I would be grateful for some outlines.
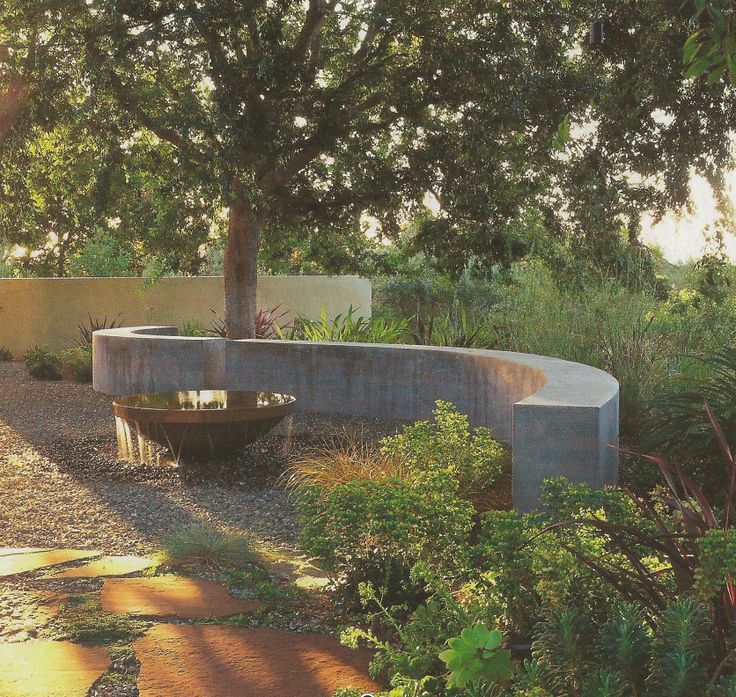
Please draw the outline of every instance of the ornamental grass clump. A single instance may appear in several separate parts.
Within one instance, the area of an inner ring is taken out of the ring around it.
[[[176,527],[162,537],[162,562],[176,565],[201,564],[206,566],[227,568],[244,566],[254,560],[254,542],[251,536],[243,531],[223,531],[211,525],[195,522],[187,525]]]
[[[407,468],[400,459],[383,452],[379,448],[352,434],[347,434],[333,443],[326,443],[291,463],[282,480],[286,487],[295,490],[312,487],[317,487],[326,492],[331,491],[335,486],[357,480],[377,481],[392,478],[404,479],[408,474]]]

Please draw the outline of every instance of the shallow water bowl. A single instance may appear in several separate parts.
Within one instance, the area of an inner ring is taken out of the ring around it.
[[[119,450],[122,459],[148,462],[156,458],[154,444],[165,447],[177,462],[184,460],[202,461],[233,458],[247,445],[259,439],[295,410],[295,398],[290,395],[268,392],[221,390],[195,390],[163,393],[140,394],[117,398],[112,405],[116,419]]]

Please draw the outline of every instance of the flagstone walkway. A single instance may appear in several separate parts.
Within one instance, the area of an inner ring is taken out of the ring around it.
[[[366,693],[379,690],[367,674],[370,652],[349,650],[329,635],[251,626],[236,626],[256,622],[260,613],[269,613],[272,603],[234,597],[223,584],[212,580],[169,573],[158,575],[153,558],[103,555],[95,551],[66,549],[51,550],[0,548],[0,696],[5,697],[277,697],[331,697],[339,687],[354,687]],[[273,571],[294,586],[317,587],[324,581],[320,572],[306,563],[277,560]],[[80,636],[98,637],[97,642],[72,641],[54,631],[55,624],[64,618],[69,606]],[[110,641],[101,639],[109,632]]]

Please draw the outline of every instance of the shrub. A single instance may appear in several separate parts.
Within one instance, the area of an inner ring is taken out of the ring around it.
[[[647,442],[650,447],[666,453],[693,474],[714,494],[720,487],[720,477],[722,458],[721,448],[704,404],[706,398],[721,426],[727,440],[736,443],[736,349],[727,348],[722,351],[697,358],[690,372],[684,376],[676,390],[653,402],[652,432]]]
[[[183,526],[176,527],[162,538],[163,554],[164,562],[182,565],[194,563],[220,567],[240,567],[254,559],[253,538],[243,531],[233,532],[224,532],[211,525],[196,522]]]
[[[87,240],[81,250],[69,259],[69,272],[73,276],[108,277],[124,277],[133,275],[131,270],[132,252],[127,248],[107,230],[96,226],[93,236]]]
[[[209,336],[208,332],[202,328],[200,324],[195,320],[186,320],[179,328],[179,336],[190,337]]]
[[[93,374],[92,365],[92,355],[91,351],[80,347],[74,347],[63,351],[59,354],[59,358],[61,365],[62,374],[75,382],[88,383],[92,381]]]
[[[328,319],[324,307],[319,320],[312,320],[301,315],[297,317],[289,331],[279,333],[283,338],[321,342],[395,343],[400,343],[407,334],[408,321],[397,321],[385,318],[377,317],[368,318],[357,315],[357,311],[351,306],[345,315],[339,314],[333,319]]]
[[[468,497],[487,490],[501,471],[503,447],[492,438],[489,429],[479,427],[470,432],[468,416],[458,413],[453,404],[439,400],[434,410],[434,422],[422,421],[404,427],[402,433],[381,440],[381,450],[386,456],[402,462],[416,476],[424,476],[434,473],[456,480],[460,496]]]
[[[653,622],[653,629],[648,626],[649,619],[636,604],[619,604],[608,622],[597,626],[576,608],[562,611],[537,626],[532,651],[535,660],[526,664],[516,683],[526,689],[535,688],[552,697],[567,697],[571,695],[650,695],[654,697],[693,697],[706,694],[708,674],[708,642],[707,615],[702,608],[688,600],[680,599],[667,604]]]
[[[380,480],[355,480],[340,484],[325,492],[316,487],[301,490],[297,503],[303,522],[302,540],[306,551],[319,559],[325,569],[339,577],[345,597],[355,604],[358,599],[358,583],[366,581],[385,591],[391,600],[416,598],[416,587],[410,583],[410,570],[417,562],[428,561],[440,567],[455,567],[461,563],[462,553],[472,525],[473,509],[471,504],[459,498],[452,483],[436,481],[417,486],[406,479],[389,478]]]
[[[426,321],[420,317],[416,318],[416,329],[410,333],[414,343],[422,345],[446,346],[460,348],[477,348],[486,349],[497,348],[500,343],[499,335],[493,323],[489,318],[469,313],[463,307],[455,307],[449,312],[442,315],[433,315]]]
[[[59,356],[51,351],[47,346],[35,346],[28,349],[25,358],[25,363],[29,373],[34,378],[46,380],[57,380],[61,379],[61,362]]]
[[[0,346],[0,362],[9,362],[13,360],[13,356],[11,352],[8,348],[4,346]]]

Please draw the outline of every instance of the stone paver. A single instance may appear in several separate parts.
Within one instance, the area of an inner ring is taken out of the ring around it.
[[[55,592],[44,592],[21,588],[3,587],[0,591],[0,640],[4,642],[9,641],[25,641],[31,638],[35,638],[40,630],[48,625],[50,621],[58,615],[60,608],[68,599],[66,595]]]
[[[331,697],[337,688],[351,686],[367,692],[378,691],[378,687],[366,674],[371,652],[350,650],[333,638],[317,634],[303,634],[260,628],[251,629],[210,625],[157,625],[135,643],[135,653],[142,664],[138,684],[141,697],[304,697]]]
[[[221,617],[250,612],[267,607],[264,603],[236,598],[230,595],[224,586],[216,582],[170,575],[147,578],[108,579],[104,583],[100,599],[102,609],[106,612],[151,617],[167,617],[194,618]]]
[[[0,557],[0,578],[65,563],[99,556],[100,552],[84,550],[58,549],[49,551],[31,552],[23,552]]]
[[[34,640],[29,642],[0,644],[0,696],[5,697],[84,697],[93,683],[110,668],[111,663],[108,651],[104,648],[82,646],[68,642],[61,642]]]
[[[36,552],[40,552],[47,551],[51,548],[25,547],[5,547],[0,549],[0,557],[4,556],[29,553]]]
[[[121,576],[142,571],[155,565],[156,561],[148,557],[132,556],[103,556],[81,566],[70,568],[54,574],[53,578],[58,579],[93,578],[112,576]]]

